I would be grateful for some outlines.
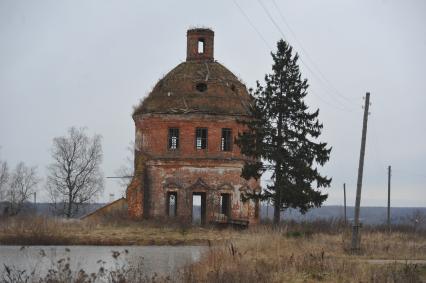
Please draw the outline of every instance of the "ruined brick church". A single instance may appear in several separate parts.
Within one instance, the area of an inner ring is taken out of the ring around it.
[[[259,182],[254,180],[248,181],[240,177],[245,158],[234,141],[239,132],[243,132],[243,125],[236,120],[250,118],[250,97],[244,84],[231,72],[221,64],[214,60],[214,33],[211,29],[195,28],[187,31],[187,54],[186,61],[180,64],[159,80],[151,92],[135,109],[133,115],[135,126],[135,167],[134,176],[126,192],[129,216],[133,218],[144,218],[159,219],[170,218],[189,223],[193,221],[194,205],[200,210],[200,219],[202,224],[217,220],[238,219],[245,219],[252,223],[257,223],[259,216],[259,205],[257,201],[243,199],[244,194],[260,191]]]

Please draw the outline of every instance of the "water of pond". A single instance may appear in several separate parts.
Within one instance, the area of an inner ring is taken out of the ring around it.
[[[68,258],[72,272],[77,273],[81,268],[88,274],[98,272],[101,266],[108,270],[116,270],[122,267],[137,267],[150,277],[155,273],[164,276],[168,276],[181,269],[188,264],[199,260],[202,253],[206,248],[201,246],[24,246],[0,246],[0,274],[5,271],[5,265],[14,268],[14,270],[26,270],[27,274],[34,270],[37,275],[43,277],[47,273],[49,269],[58,267],[58,261],[64,258],[64,263]]]

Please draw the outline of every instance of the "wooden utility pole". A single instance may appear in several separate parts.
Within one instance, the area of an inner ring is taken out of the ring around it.
[[[36,192],[34,192],[34,208],[37,213],[37,203]]]
[[[269,219],[269,199],[268,199],[266,204],[267,206],[266,214],[268,221]]]
[[[347,213],[346,198],[346,185],[344,182],[343,186],[344,198],[344,224],[347,225]]]
[[[390,199],[391,181],[391,166],[388,166],[388,195],[387,212],[387,220],[388,232],[392,231],[391,230],[390,210]]]
[[[359,163],[358,171],[357,188],[356,193],[355,212],[353,228],[352,233],[352,251],[357,251],[360,247],[360,223],[359,219],[360,211],[360,207],[361,193],[363,173],[364,162],[367,127],[369,111],[370,99],[370,93],[368,92],[366,93],[365,102],[363,120],[363,124],[361,145]]]

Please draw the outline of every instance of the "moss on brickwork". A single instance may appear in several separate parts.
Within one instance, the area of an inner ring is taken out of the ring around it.
[[[237,115],[249,115],[250,108],[249,106],[251,99],[244,84],[224,66],[217,62],[197,61],[187,61],[177,66],[158,82],[148,97],[143,100],[140,105],[136,107],[133,116],[149,113],[199,113],[214,114]]]
[[[205,223],[226,217],[234,219],[248,219],[252,224],[258,221],[258,207],[254,201],[242,202],[240,188],[245,187],[255,190],[260,186],[259,182],[249,183],[241,177],[241,169],[246,159],[241,153],[237,145],[225,150],[222,146],[224,128],[232,135],[231,141],[245,128],[238,120],[250,119],[252,98],[243,83],[228,69],[214,60],[214,33],[211,29],[198,28],[187,31],[187,61],[180,64],[159,80],[147,97],[134,109],[133,117],[136,129],[135,175],[127,190],[129,214],[132,218],[145,218],[168,219],[173,216],[173,221],[191,223],[193,218],[194,196],[201,200],[200,214],[201,222]],[[200,149],[196,146],[197,127],[206,128],[206,148]],[[170,128],[179,129],[175,148],[170,148]],[[220,203],[221,198],[227,200]]]

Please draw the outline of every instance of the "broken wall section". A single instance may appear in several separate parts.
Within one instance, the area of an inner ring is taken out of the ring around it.
[[[134,175],[131,182],[127,188],[126,193],[126,197],[128,205],[128,213],[130,218],[135,219],[142,219],[144,216],[144,209],[145,189],[147,188],[146,181],[146,168],[147,156],[144,154],[137,147],[135,150]]]

